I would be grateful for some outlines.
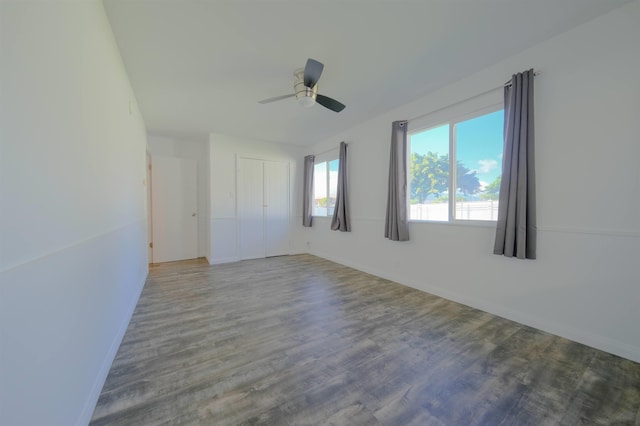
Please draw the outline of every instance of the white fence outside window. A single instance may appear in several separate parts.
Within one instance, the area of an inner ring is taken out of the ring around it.
[[[462,220],[496,221],[498,214],[498,200],[482,200],[480,201],[468,201],[456,202],[456,207],[455,220]],[[448,221],[448,203],[410,204],[410,220],[439,221]]]

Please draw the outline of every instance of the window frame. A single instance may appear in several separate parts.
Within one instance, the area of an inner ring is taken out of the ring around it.
[[[459,219],[455,217],[456,205],[456,185],[457,181],[456,152],[456,143],[455,132],[456,124],[494,113],[504,109],[504,102],[484,102],[484,106],[480,106],[464,108],[458,114],[443,110],[438,114],[429,115],[415,123],[411,123],[407,133],[407,168],[407,207],[409,214],[408,222],[450,225],[465,225],[487,227],[495,227],[497,220]],[[449,142],[448,146],[449,164],[448,191],[454,197],[449,196],[447,211],[449,216],[446,221],[423,219],[411,219],[411,205],[410,201],[411,185],[410,167],[411,163],[411,135],[423,132],[440,127],[445,125],[449,125]]]
[[[316,181],[315,170],[315,166],[326,162],[326,188],[327,200],[329,200],[331,192],[330,177],[330,169],[329,164],[334,161],[338,161],[339,165],[339,150],[332,150],[329,152],[314,156],[314,177],[313,195],[312,199],[314,203],[314,207],[312,213],[312,217],[323,218],[330,218],[333,216],[333,212],[329,212],[328,205],[326,208],[327,215],[317,215],[315,211],[315,199],[316,201],[315,193]],[[337,181],[336,183],[336,192],[337,190]]]

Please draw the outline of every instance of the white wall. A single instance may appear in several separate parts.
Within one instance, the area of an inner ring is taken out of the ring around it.
[[[210,255],[208,259],[211,264],[230,262],[239,260],[237,235],[236,192],[236,159],[240,157],[289,162],[290,167],[291,235],[296,228],[295,223],[301,222],[301,177],[297,175],[302,169],[300,165],[302,149],[296,146],[244,139],[216,134],[211,134],[209,143],[210,165],[210,232]],[[291,253],[298,252],[292,245]]]
[[[153,157],[173,157],[197,160],[197,167],[198,227],[198,257],[208,257],[209,244],[209,215],[208,211],[209,205],[209,146],[207,142],[189,141],[151,135],[148,135],[148,144],[152,159],[153,164]]]
[[[145,185],[145,128],[103,8],[100,1],[43,2],[1,1],[0,72],[2,82],[0,100],[1,161],[0,200],[0,425],[70,425],[87,423],[138,298],[147,273]]]
[[[563,336],[640,362],[640,274],[638,264],[640,259],[640,88],[637,75],[640,68],[640,2],[636,1],[486,69],[461,81],[311,147],[308,152],[322,152],[343,139],[350,144],[350,184],[353,230],[350,234],[329,231],[327,221],[317,220],[312,230],[297,226],[296,241],[301,246],[308,244],[312,253]],[[533,67],[542,72],[536,79],[536,145],[539,239],[538,260],[523,261],[492,255],[494,228],[440,224],[411,223],[411,241],[405,243],[391,242],[383,238],[390,131],[392,121],[421,116],[499,86],[514,73]]]

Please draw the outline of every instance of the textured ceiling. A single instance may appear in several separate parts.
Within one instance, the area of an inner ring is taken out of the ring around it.
[[[149,132],[154,134],[205,140],[210,132],[255,139],[304,145],[314,143],[469,75],[498,61],[628,2],[624,0],[426,0],[419,1],[309,0],[270,1],[266,0],[103,0],[114,33]],[[293,92],[293,71],[303,66],[309,56],[326,65],[319,83],[319,93],[335,98],[348,106],[338,115],[318,105],[303,109],[293,98],[263,105],[259,100]]]

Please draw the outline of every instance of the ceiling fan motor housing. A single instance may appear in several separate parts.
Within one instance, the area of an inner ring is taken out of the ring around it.
[[[316,99],[318,90],[318,85],[316,84],[312,87],[305,86],[304,81],[304,69],[299,69],[294,72],[295,81],[294,88],[296,98],[301,105],[305,107],[311,107],[316,103]]]

